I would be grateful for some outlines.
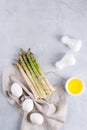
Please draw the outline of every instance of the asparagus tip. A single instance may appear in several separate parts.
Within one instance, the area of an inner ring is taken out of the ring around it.
[[[28,48],[27,52],[30,52],[31,50],[31,48]]]
[[[22,54],[26,54],[26,53],[21,47],[20,50]]]
[[[18,67],[18,63],[19,65],[18,60],[14,59],[14,63],[13,61],[12,65]]]
[[[18,59],[20,59],[22,55],[20,54],[18,54]]]

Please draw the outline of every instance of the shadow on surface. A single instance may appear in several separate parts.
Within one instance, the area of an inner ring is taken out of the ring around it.
[[[17,130],[21,130],[22,120],[23,117],[21,115],[20,118],[19,118],[17,126]]]

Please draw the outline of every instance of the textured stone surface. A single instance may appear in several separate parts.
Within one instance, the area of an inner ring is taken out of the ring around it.
[[[22,47],[25,49],[31,47],[38,59],[41,64],[44,71],[45,72],[49,71],[50,70],[60,74],[64,77],[67,78],[67,77],[76,76],[80,77],[84,80],[85,84],[85,89],[84,93],[80,96],[76,97],[74,97],[67,95],[68,105],[68,112],[67,119],[63,127],[62,126],[62,130],[86,130],[87,128],[87,90],[86,86],[87,82],[87,57],[86,59],[87,51],[87,0],[0,0],[0,72],[2,71],[3,67],[8,66],[11,64],[12,60],[16,57],[20,47]],[[69,48],[63,45],[60,41],[61,35],[66,35],[80,39],[83,41],[83,45],[80,51],[76,54],[75,55],[77,60],[77,64],[74,66],[66,68],[62,70],[57,70],[54,65],[55,65],[55,62],[63,56],[65,52],[69,51]],[[7,101],[3,95],[1,89],[0,92],[0,129],[5,130],[18,130],[20,129],[21,119],[20,115],[7,103]],[[1,73],[0,75],[0,85],[1,83]]]

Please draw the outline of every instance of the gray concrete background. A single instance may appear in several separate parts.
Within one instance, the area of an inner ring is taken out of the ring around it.
[[[0,0],[0,71],[2,72],[3,67],[9,66],[13,62],[12,61],[16,56],[18,52],[20,47],[26,49],[30,47],[32,50],[36,55],[44,71],[44,72],[48,72],[50,70],[62,75],[64,77],[78,76],[82,78],[84,80],[85,84],[85,89],[84,93],[80,96],[76,97],[74,97],[67,95],[68,107],[68,112],[66,121],[64,125],[61,130],[87,130],[87,90],[86,86],[87,82],[87,31],[87,0]],[[66,35],[80,39],[83,41],[83,45],[80,51],[76,54],[75,55],[77,60],[77,64],[74,66],[66,68],[62,70],[57,70],[55,67],[55,62],[68,51],[69,51],[69,48],[65,46],[60,42],[60,38],[62,35]],[[20,128],[21,122],[21,118],[19,114],[9,105],[1,90],[0,91],[0,129],[5,130],[19,130]],[[0,85],[1,83],[1,77],[0,79]]]

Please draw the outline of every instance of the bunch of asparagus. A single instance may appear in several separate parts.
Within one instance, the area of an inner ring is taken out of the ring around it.
[[[29,48],[27,52],[22,49],[20,49],[21,53],[22,54],[19,54],[18,60],[15,60],[15,64],[19,70],[26,81],[27,84],[30,90],[33,94],[36,99],[40,98],[44,98],[48,95],[51,95],[53,91],[55,91],[54,89],[48,81],[43,73],[41,68],[33,53],[32,53],[30,49]]]

